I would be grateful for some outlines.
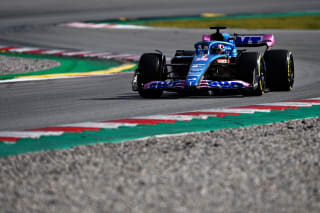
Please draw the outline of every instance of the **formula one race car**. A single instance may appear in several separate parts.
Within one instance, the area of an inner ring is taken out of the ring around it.
[[[241,35],[237,34],[231,35],[227,33],[221,33],[220,30],[227,27],[210,27],[217,31],[210,35],[204,35],[202,41],[195,43],[195,51],[177,50],[175,55],[168,65],[165,55],[158,51],[155,53],[146,53],[141,56],[139,63],[132,82],[132,87],[133,91],[138,91],[141,96],[145,98],[157,98],[161,96],[164,91],[175,91],[179,93],[196,92],[204,91],[210,94],[218,93],[224,90],[235,90],[244,95],[249,95],[260,96],[267,90],[289,91],[292,89],[294,81],[294,62],[292,53],[287,50],[270,50],[274,43],[274,36],[271,34],[245,34]],[[266,45],[266,49],[263,55],[258,52],[249,52],[244,49],[240,50],[237,47],[260,47]]]

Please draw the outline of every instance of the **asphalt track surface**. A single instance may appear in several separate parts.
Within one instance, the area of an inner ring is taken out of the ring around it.
[[[276,48],[287,48],[293,51],[295,59],[296,71],[296,83],[293,92],[284,92],[268,93],[261,97],[222,96],[214,97],[195,97],[181,98],[173,93],[165,95],[160,100],[149,100],[141,99],[137,93],[132,92],[130,83],[133,73],[122,74],[111,76],[29,82],[0,85],[0,130],[14,130],[85,121],[91,121],[115,119],[137,116],[186,111],[204,108],[236,106],[240,105],[318,97],[320,96],[319,55],[318,49],[320,31],[246,31],[240,30],[236,32],[255,32],[259,33],[270,32],[274,33],[276,38]],[[201,35],[209,30],[178,30],[174,29],[144,30],[94,30],[69,28],[57,25],[69,21],[89,20],[105,18],[161,16],[197,14],[204,12],[215,12],[232,14],[239,13],[313,11],[320,9],[319,1],[255,1],[223,1],[152,1],[141,0],[135,1],[89,1],[38,1],[34,0],[26,2],[15,1],[1,1],[0,17],[0,43],[2,44],[86,50],[108,51],[139,54],[161,48],[168,56],[173,55],[176,49],[192,49],[193,43],[201,39]]]
[[[76,147],[68,150],[51,151],[0,158],[0,196],[1,210],[7,212],[319,212],[319,118],[304,120],[234,129],[225,129],[213,132],[166,138],[152,138],[145,141],[114,144],[110,143]],[[296,83],[293,92],[268,93],[261,97],[202,97],[180,98],[172,93],[158,100],[144,100],[130,90],[131,73],[112,76],[29,82],[10,84],[0,84],[0,130],[10,130],[39,127],[55,124],[112,119],[140,115],[167,113],[194,109],[308,98],[320,96],[319,57],[319,31],[271,31],[276,34],[276,48],[291,48],[296,60]],[[155,49],[161,49],[171,56],[175,49],[190,49],[192,43],[200,39],[203,30],[168,30],[144,31],[72,29],[53,25],[69,21],[105,18],[113,18],[121,16],[182,15],[206,12],[239,13],[264,12],[285,12],[320,9],[320,1],[275,0],[265,1],[224,1],[214,4],[214,1],[141,1],[66,1],[33,0],[25,1],[12,0],[0,2],[0,43],[15,45],[109,51],[138,54]]]

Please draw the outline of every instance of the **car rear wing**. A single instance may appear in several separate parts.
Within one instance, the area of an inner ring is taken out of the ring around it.
[[[233,40],[236,46],[239,47],[256,47],[265,46],[268,48],[273,46],[275,41],[274,38],[273,34],[234,34],[234,36],[229,38],[229,43],[231,39],[232,40]],[[203,41],[210,41],[210,35],[203,35]]]
[[[238,47],[254,47],[267,46],[268,48],[273,46],[275,41],[274,38],[273,34],[245,34],[241,35],[235,34],[234,39],[235,37],[235,45]]]

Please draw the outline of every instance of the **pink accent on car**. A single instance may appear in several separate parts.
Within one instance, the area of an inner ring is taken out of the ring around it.
[[[203,35],[202,37],[202,41],[210,41],[210,35]]]
[[[147,89],[151,87],[149,86],[153,83],[157,82],[158,81],[152,81],[148,83],[147,82],[144,86],[144,89]]]
[[[262,42],[267,44],[269,46],[267,47],[271,47],[273,46],[275,42],[274,35],[272,34],[265,34],[264,33]]]

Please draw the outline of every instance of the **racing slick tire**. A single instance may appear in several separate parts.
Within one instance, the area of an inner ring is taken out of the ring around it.
[[[158,98],[163,94],[163,90],[158,90],[160,89],[154,90],[152,89],[148,90],[144,90],[143,88],[144,84],[153,81],[161,81],[162,79],[162,74],[161,70],[162,62],[161,56],[160,54],[152,53],[146,53],[141,56],[141,57],[139,61],[138,68],[137,70],[139,74],[137,80],[139,88],[139,93],[141,97],[148,98]]]
[[[246,52],[241,54],[239,58],[237,63],[237,67],[238,79],[244,81],[253,85],[252,88],[246,89],[243,90],[243,95],[250,96],[260,96],[264,94],[265,85],[265,68],[263,59],[261,55],[257,52]]]
[[[277,91],[288,91],[292,90],[294,82],[294,62],[292,52],[291,52],[287,50],[268,50],[270,51],[266,51],[264,55],[264,59],[266,64],[267,86],[270,90]]]

